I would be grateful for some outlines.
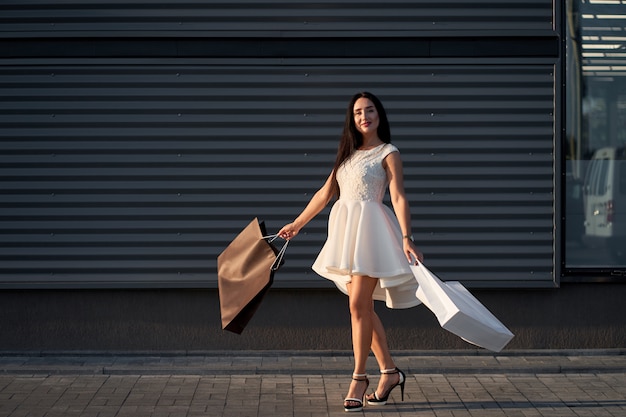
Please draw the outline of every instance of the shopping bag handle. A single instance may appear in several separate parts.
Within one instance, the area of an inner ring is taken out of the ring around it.
[[[285,252],[289,243],[289,239],[288,241],[287,239],[279,251],[274,262],[271,267],[270,266],[271,271],[277,271],[279,268],[281,264],[284,257]],[[278,234],[273,235],[263,236],[263,239],[268,239],[268,242],[272,242],[278,238]]]
[[[411,256],[411,262],[408,264],[416,266],[423,265],[423,263],[421,262],[416,258],[412,255]]]

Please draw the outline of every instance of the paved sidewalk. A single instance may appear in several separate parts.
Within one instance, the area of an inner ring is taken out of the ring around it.
[[[348,352],[239,352],[139,352],[114,354],[102,352],[0,352],[0,417],[37,416],[158,416],[299,417],[346,416],[341,405],[350,380],[352,359]],[[389,404],[381,407],[367,406],[363,412],[349,415],[381,416],[476,417],[506,416],[519,417],[548,416],[626,416],[626,350],[544,351],[507,351],[498,355],[483,351],[423,352],[395,351],[396,364],[407,373],[405,401],[401,402],[399,388],[394,391]],[[372,357],[368,365],[372,391],[378,381],[376,365]]]

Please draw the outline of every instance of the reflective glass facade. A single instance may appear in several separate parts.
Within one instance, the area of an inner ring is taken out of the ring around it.
[[[566,131],[564,147],[566,172],[563,203],[565,220],[564,253],[564,263],[566,271],[577,272],[592,271],[598,276],[622,277],[626,268],[626,0],[567,0],[566,5],[566,56],[567,60],[566,81]]]

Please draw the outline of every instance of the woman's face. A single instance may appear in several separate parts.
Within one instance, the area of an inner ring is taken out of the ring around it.
[[[379,116],[376,108],[373,102],[367,98],[361,97],[354,103],[353,113],[355,125],[358,131],[365,136],[369,134],[376,133],[379,125]]]

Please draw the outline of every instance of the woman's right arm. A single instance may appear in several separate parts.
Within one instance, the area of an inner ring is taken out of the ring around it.
[[[296,236],[303,227],[314,218],[317,214],[323,210],[332,198],[332,188],[333,175],[331,173],[324,184],[313,196],[303,211],[297,217],[293,222],[286,225],[278,232],[279,237],[289,240]]]

